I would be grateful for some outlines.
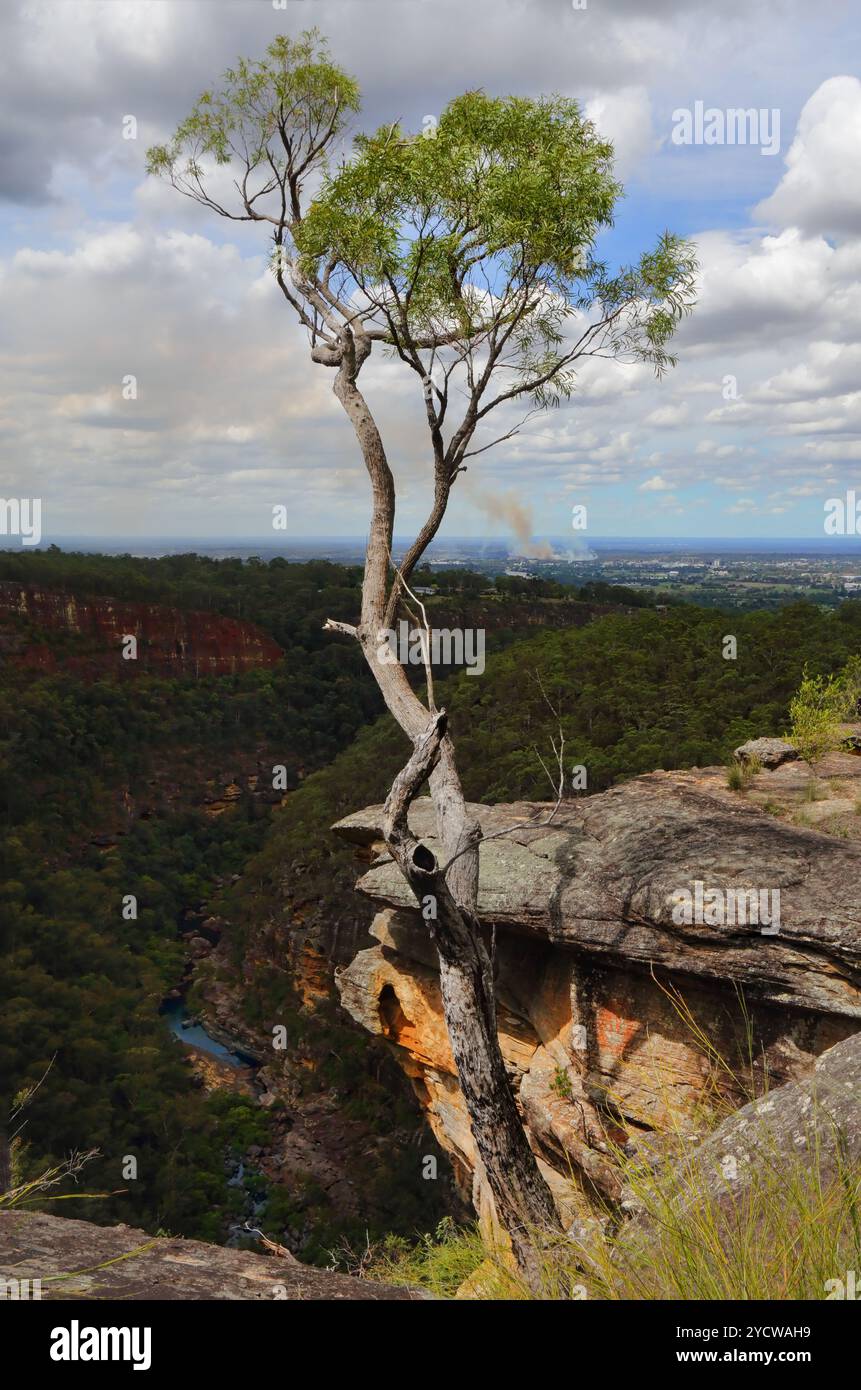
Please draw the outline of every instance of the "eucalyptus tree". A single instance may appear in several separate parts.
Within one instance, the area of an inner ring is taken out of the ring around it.
[[[410,576],[440,528],[453,490],[471,458],[512,436],[524,423],[511,417],[545,410],[571,395],[578,365],[591,357],[650,363],[659,375],[672,363],[669,340],[694,298],[696,263],[692,246],[667,232],[635,265],[613,271],[596,255],[596,238],[610,224],[621,189],[613,175],[613,150],[570,98],[491,97],[477,90],[458,96],[421,133],[409,134],[396,122],[347,143],[347,126],[360,106],[357,82],[331,60],[325,40],[312,31],[274,41],[261,61],[242,60],[198,100],[169,143],[148,151],[148,170],[221,217],[260,224],[271,236],[271,268],[284,301],[306,331],[310,361],[332,374],[332,388],[349,421],[370,482],[370,518],[360,610],[355,624],[327,623],[358,642],[389,709],[414,746],[412,755],[391,789],[383,819],[388,847],[420,901],[433,899],[437,916],[427,924],[437,947],[446,1024],[480,1160],[521,1270],[537,1284],[542,1239],[560,1228],[554,1203],[525,1134],[498,1043],[491,953],[477,920],[480,827],[465,802],[445,713],[413,689],[401,664],[392,660],[384,636],[409,595]],[[397,487],[381,429],[362,388],[361,373],[376,349],[416,382],[419,428],[425,430],[431,501],[424,523],[397,567],[391,558]],[[426,780],[434,802],[440,855],[411,835],[407,809]]]

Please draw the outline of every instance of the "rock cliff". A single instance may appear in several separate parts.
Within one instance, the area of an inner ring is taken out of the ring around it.
[[[0,580],[0,659],[31,669],[52,670],[62,667],[79,675],[133,675],[142,670],[163,675],[212,675],[231,674],[276,664],[283,656],[282,649],[255,624],[212,613],[185,611],[156,604],[124,602],[105,597],[86,597]],[[137,660],[121,659],[123,637],[134,634],[138,642]],[[50,642],[50,636],[60,634],[68,640],[65,646]]]
[[[486,836],[505,828],[509,833],[481,848],[479,917],[489,939],[494,933],[501,1045],[533,1146],[566,1220],[584,1212],[596,1194],[613,1201],[620,1196],[612,1149],[656,1132],[692,1142],[703,1129],[704,1110],[717,1094],[739,1106],[745,1098],[742,1084],[774,1087],[806,1076],[821,1053],[861,1028],[861,845],[848,834],[835,837],[788,820],[809,770],[791,762],[759,776],[749,797],[729,792],[724,769],[649,774],[602,794],[564,804],[549,825],[539,825],[551,808],[527,804],[472,807]],[[431,934],[380,839],[380,806],[339,821],[335,832],[360,847],[382,851],[357,887],[380,907],[370,930],[377,942],[336,974],[342,1004],[365,1028],[389,1040],[483,1219],[493,1221],[490,1199],[477,1161],[447,1041]],[[829,770],[840,782],[843,811],[857,805],[861,760],[840,753]],[[410,811],[414,831],[435,848],[432,804],[424,797]],[[752,893],[771,908],[754,921]]]

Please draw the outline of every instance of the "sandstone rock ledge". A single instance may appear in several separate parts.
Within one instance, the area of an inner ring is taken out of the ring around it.
[[[127,1225],[100,1227],[87,1222],[39,1213],[15,1211],[0,1213],[0,1279],[40,1279],[42,1300],[206,1301],[213,1300],[285,1300],[289,1301],[352,1300],[414,1300],[426,1297],[423,1293],[308,1267],[293,1261],[183,1239],[154,1237]]]
[[[576,1218],[596,1195],[615,1201],[620,1196],[613,1147],[657,1132],[689,1144],[702,1132],[702,1106],[716,1089],[737,1105],[745,1098],[728,1071],[771,1089],[809,1074],[819,1054],[861,1029],[861,845],[788,823],[727,789],[724,768],[644,775],[610,791],[564,805],[549,826],[536,826],[550,808],[527,803],[472,807],[486,836],[507,826],[512,832],[483,846],[480,855],[479,918],[488,932],[495,927],[500,1041],[530,1139],[565,1218]],[[493,1221],[491,1201],[477,1161],[444,1027],[434,945],[408,889],[380,841],[381,807],[370,807],[333,827],[345,839],[381,850],[380,861],[361,877],[357,888],[381,905],[371,929],[379,944],[362,952],[336,976],[343,1005],[364,1027],[389,1039],[479,1215]],[[757,923],[676,923],[673,912],[680,891],[694,892],[697,881],[708,889],[780,891],[780,931],[770,935]],[[436,849],[432,805],[423,797],[410,810],[413,830]],[[796,763],[760,775],[777,788]],[[861,761],[846,758],[855,776]]]

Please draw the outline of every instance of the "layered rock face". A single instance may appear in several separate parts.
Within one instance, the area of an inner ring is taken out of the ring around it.
[[[656,1133],[689,1143],[704,1130],[704,1110],[716,1096],[742,1105],[745,1087],[774,1087],[809,1074],[818,1055],[861,1028],[861,845],[787,823],[728,791],[723,768],[704,771],[650,774],[599,795],[564,805],[547,826],[548,807],[524,804],[472,807],[486,836],[506,827],[511,832],[482,846],[480,860],[479,922],[495,944],[500,1040],[530,1138],[566,1220],[584,1212],[596,1195],[615,1200],[620,1195],[613,1148]],[[379,844],[381,858],[357,885],[380,906],[371,929],[378,942],[336,974],[343,1006],[366,1028],[389,1039],[482,1218],[493,1222],[490,1195],[478,1165],[446,1035],[431,932],[380,840],[381,807],[373,807],[337,824],[336,833],[365,848]],[[424,797],[410,811],[415,833],[437,849],[431,803]],[[861,760],[847,758],[839,770],[843,777],[861,775]],[[778,780],[798,775],[789,764],[762,777]]]
[[[165,675],[210,675],[233,674],[259,667],[273,666],[283,655],[282,649],[255,624],[212,613],[188,612],[160,605],[125,602],[103,597],[80,598],[66,593],[0,580],[0,618],[23,620],[44,632],[66,634],[77,638],[80,646],[58,651],[37,637],[35,641],[11,626],[7,632],[0,632],[0,657],[29,668],[52,670],[59,666],[79,673],[133,675],[142,670]],[[134,660],[122,660],[122,642],[130,634],[138,640],[138,657]]]

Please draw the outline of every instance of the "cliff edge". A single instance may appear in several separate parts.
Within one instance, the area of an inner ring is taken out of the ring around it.
[[[566,1221],[585,1213],[596,1196],[614,1201],[621,1197],[613,1149],[664,1134],[691,1144],[703,1136],[703,1109],[719,1095],[723,1105],[741,1106],[749,1095],[806,1077],[821,1053],[861,1029],[861,842],[846,830],[832,835],[806,824],[808,769],[791,762],[760,774],[744,796],[728,790],[724,768],[648,774],[599,795],[563,804],[548,826],[548,807],[524,803],[471,807],[486,836],[509,831],[480,850],[479,919],[489,938],[495,933],[499,1031],[503,1053],[533,1147]],[[482,1218],[494,1221],[448,1044],[431,933],[380,838],[381,807],[370,807],[333,827],[345,839],[380,853],[356,886],[380,906],[370,930],[377,941],[336,975],[343,1006],[367,1029],[388,1039]],[[841,825],[859,804],[861,758],[841,752],[829,764],[832,802],[840,802]],[[414,832],[436,848],[431,800],[422,797],[410,810]]]

